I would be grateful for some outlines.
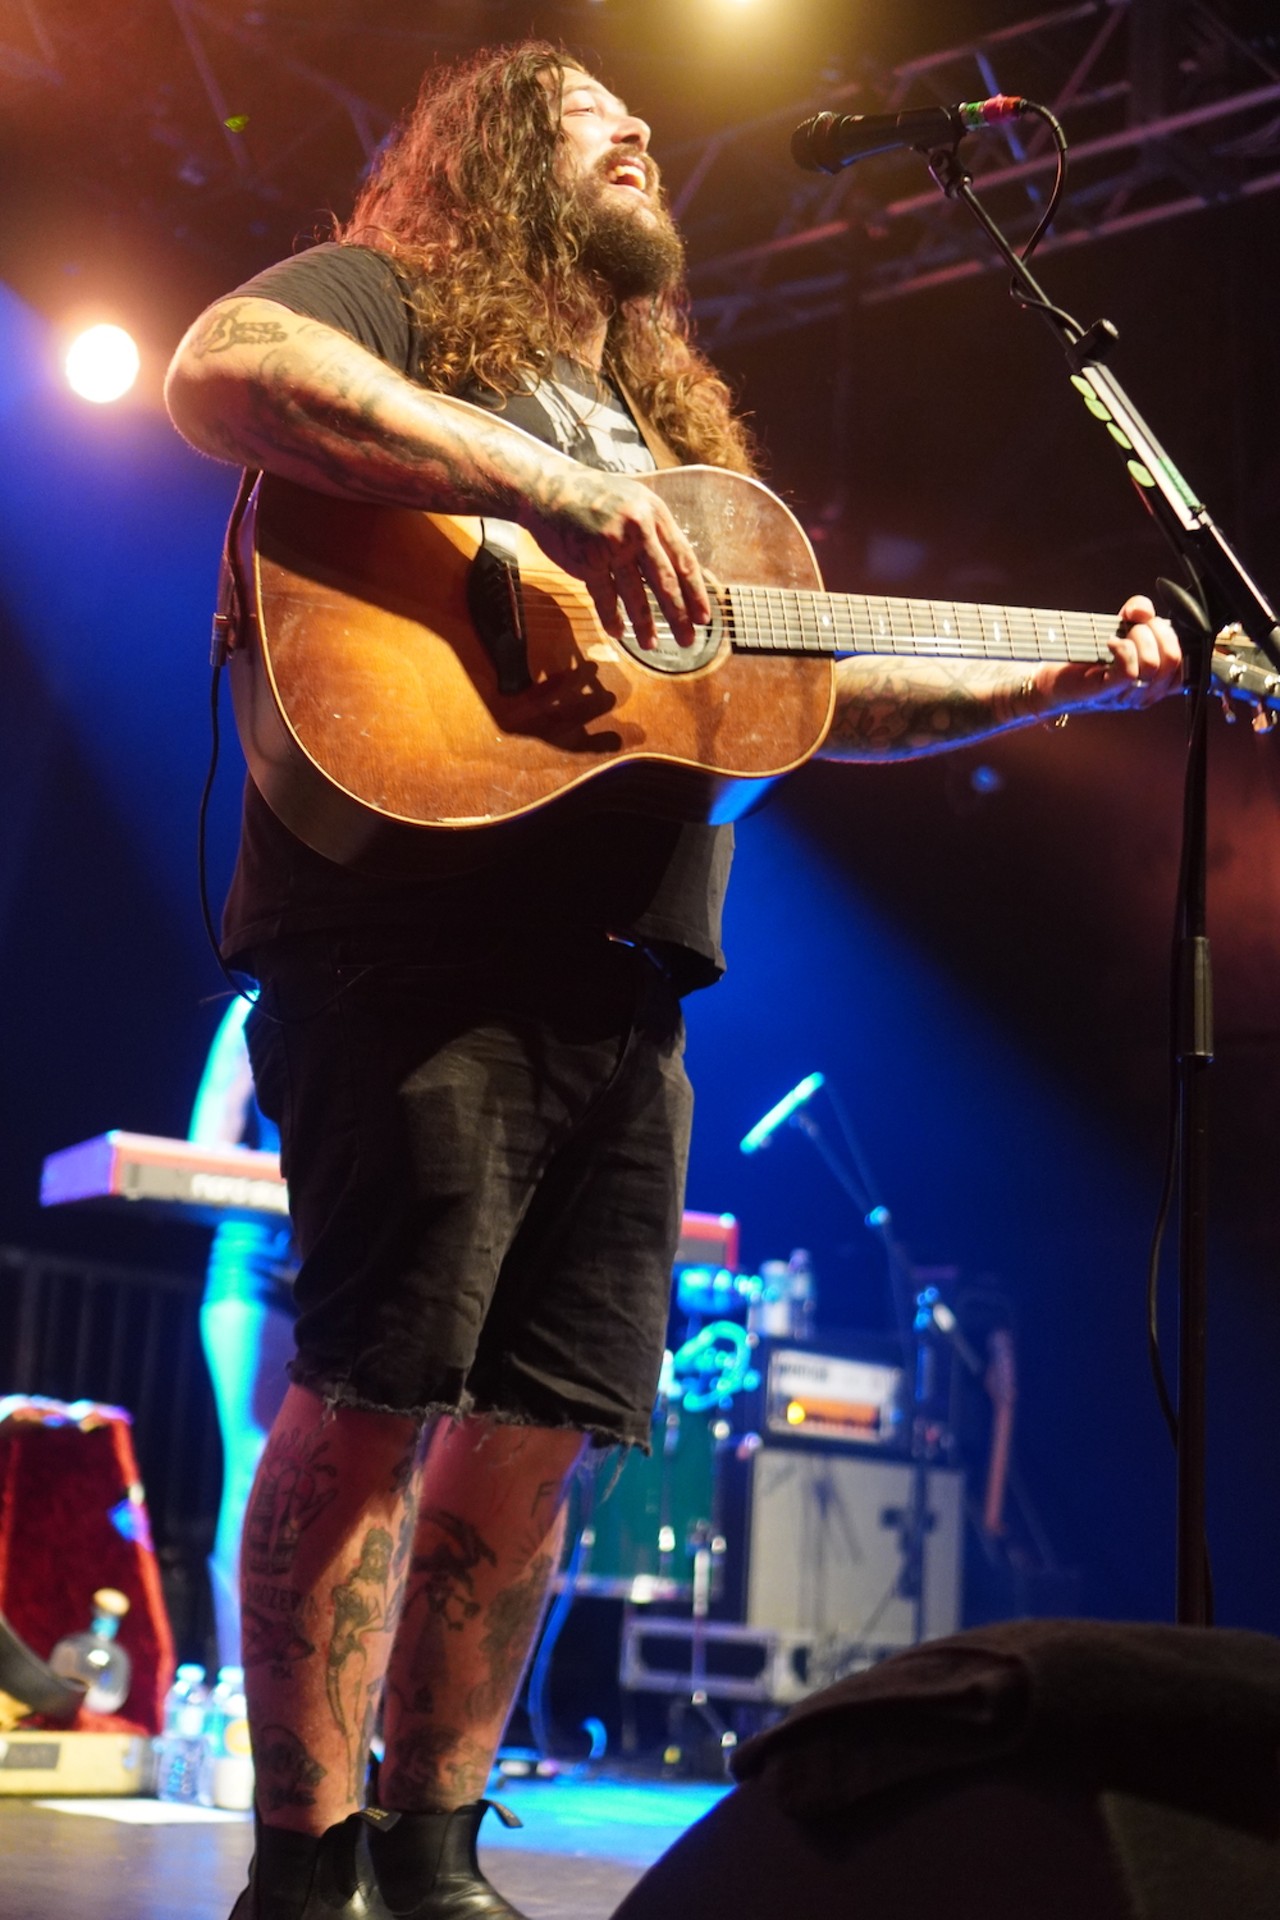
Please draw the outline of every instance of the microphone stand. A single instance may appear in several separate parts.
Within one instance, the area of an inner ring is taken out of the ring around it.
[[[1205,910],[1207,821],[1207,732],[1205,724],[1214,634],[1235,623],[1280,670],[1280,631],[1274,611],[1105,362],[1119,335],[1108,319],[1086,328],[1051,301],[972,189],[972,179],[953,145],[924,153],[931,174],[944,194],[965,204],[1008,265],[1026,304],[1046,321],[1064,349],[1072,383],[1123,459],[1144,503],[1181,560],[1192,591],[1167,581],[1160,583],[1176,609],[1172,618],[1187,657],[1187,686],[1192,698],[1174,981],[1174,1069],[1178,1112],[1179,1310],[1177,1433],[1176,1619],[1180,1624],[1208,1625],[1211,1609],[1205,1540],[1205,1347],[1208,1193],[1208,1071],[1213,1053],[1210,953]]]

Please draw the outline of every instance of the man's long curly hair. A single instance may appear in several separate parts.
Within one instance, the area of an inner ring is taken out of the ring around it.
[[[530,42],[477,55],[465,63],[429,71],[413,111],[387,143],[348,220],[335,229],[340,242],[372,246],[394,257],[425,341],[418,377],[435,390],[458,394],[474,382],[505,396],[530,386],[599,321],[599,289],[579,267],[586,233],[571,191],[557,180],[554,163],[560,137],[553,108],[563,73],[579,63],[548,43]],[[755,463],[749,434],[734,414],[726,385],[692,343],[683,285],[616,303],[608,322],[604,364],[628,389],[679,457],[752,473]]]

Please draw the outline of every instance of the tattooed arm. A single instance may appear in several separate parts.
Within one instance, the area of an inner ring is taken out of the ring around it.
[[[855,761],[884,761],[940,752],[998,732],[1082,709],[1133,708],[1151,705],[1177,688],[1180,665],[1179,646],[1168,622],[1157,618],[1149,600],[1139,596],[1125,602],[1110,664],[1085,666],[1075,664],[1031,666],[1002,662],[893,659],[858,655],[837,664],[835,714],[818,757]]]
[[[519,521],[562,569],[587,584],[607,632],[621,632],[620,602],[642,642],[653,643],[653,620],[643,586],[650,586],[680,640],[692,640],[692,622],[710,619],[705,583],[692,548],[665,503],[638,481],[584,467],[501,420],[415,384],[338,330],[263,298],[233,296],[213,305],[187,333],[169,370],[165,396],[175,425],[194,446],[216,458],[269,471],[327,494],[448,514],[489,514]]]

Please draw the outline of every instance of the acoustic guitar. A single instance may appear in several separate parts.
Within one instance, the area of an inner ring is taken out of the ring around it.
[[[820,747],[832,720],[836,656],[851,653],[1021,661],[1105,661],[1115,616],[824,592],[809,540],[790,510],[760,482],[718,469],[689,466],[644,477],[671,507],[715,585],[713,620],[683,649],[661,621],[655,648],[605,634],[585,586],[553,565],[529,535],[509,524],[341,501],[262,475],[231,525],[221,628],[229,643],[236,722],[252,778],[273,811],[303,841],[340,863],[373,864],[407,835],[503,827],[557,803],[638,808],[681,819],[722,822],[742,814],[768,784],[799,766]],[[1247,695],[1261,712],[1280,703],[1280,677],[1244,642],[1219,646],[1213,666],[1221,687]]]

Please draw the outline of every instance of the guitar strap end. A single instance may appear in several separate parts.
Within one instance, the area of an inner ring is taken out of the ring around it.
[[[245,625],[250,617],[249,602],[245,592],[239,550],[239,538],[242,525],[260,475],[256,469],[246,469],[243,473],[229,519],[222,553],[216,607],[212,623],[209,664],[216,670],[223,666],[232,652],[246,643]]]

